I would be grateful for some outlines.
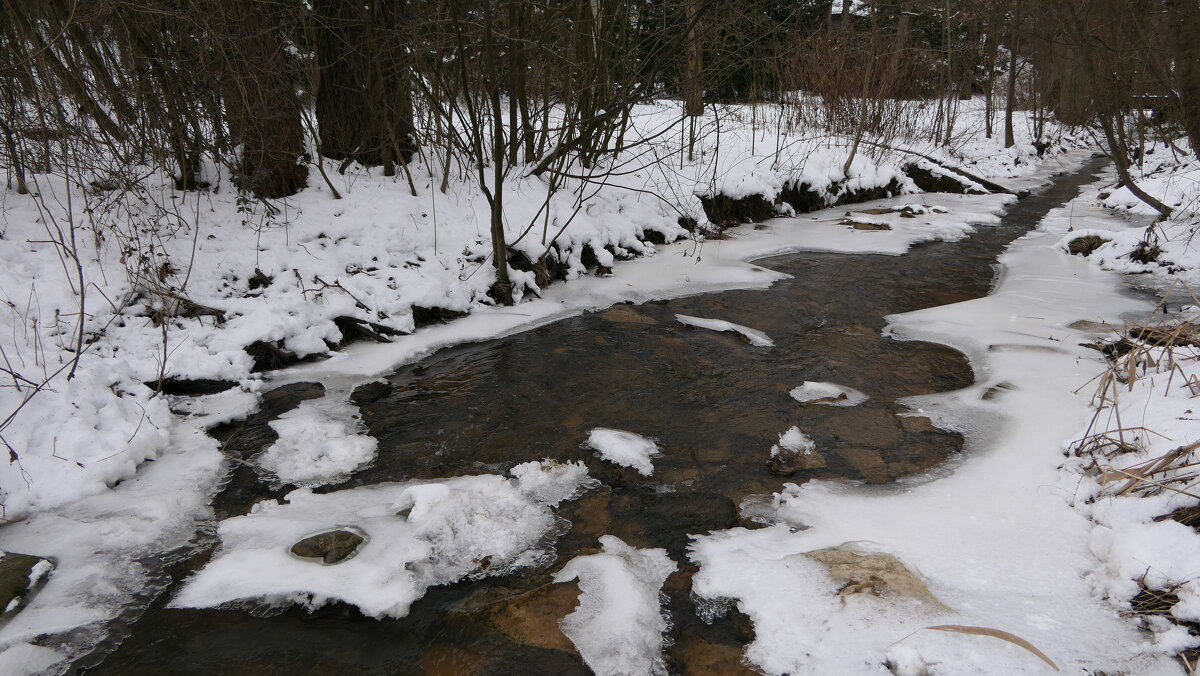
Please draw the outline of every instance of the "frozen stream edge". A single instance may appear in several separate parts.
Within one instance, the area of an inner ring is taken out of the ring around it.
[[[931,625],[957,624],[989,627],[1014,633],[1046,651],[1066,673],[1177,674],[1181,668],[1164,655],[1099,593],[1106,581],[1089,541],[1092,524],[1070,504],[1072,494],[1060,471],[1063,446],[1088,422],[1090,391],[1073,392],[1105,368],[1098,352],[1078,345],[1091,339],[1066,327],[1076,320],[1114,321],[1147,314],[1153,305],[1126,293],[1124,279],[1054,247],[1070,228],[1090,223],[1120,230],[1136,227],[1088,203],[1086,196],[1051,211],[1034,231],[1015,241],[1001,256],[1002,274],[991,296],[889,317],[889,333],[899,339],[943,343],[968,355],[978,382],[958,392],[911,398],[908,403],[942,424],[966,433],[965,460],[946,476],[921,484],[873,488],[814,481],[786,488],[778,497],[778,515],[786,524],[753,531],[737,529],[694,538],[692,559],[702,567],[693,589],[704,598],[733,598],[755,623],[756,641],[748,647],[747,658],[769,674],[888,674],[884,661],[896,643],[936,674],[992,674],[1047,673],[1050,667],[1016,646],[989,638],[920,630]],[[906,607],[899,602],[842,602],[821,568],[805,567],[797,555],[850,541],[897,556],[920,574],[952,612]],[[982,395],[1001,381],[1012,388],[985,400]],[[1000,421],[981,429],[975,419]],[[809,527],[792,533],[787,523]]]

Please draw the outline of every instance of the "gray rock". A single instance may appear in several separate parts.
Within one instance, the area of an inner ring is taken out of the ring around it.
[[[309,536],[296,543],[291,547],[290,552],[299,558],[318,560],[323,563],[329,565],[340,563],[351,558],[356,555],[366,541],[365,534],[345,529],[336,529]]]

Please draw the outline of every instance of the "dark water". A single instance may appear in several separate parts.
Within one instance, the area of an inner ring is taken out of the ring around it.
[[[598,536],[611,533],[638,547],[665,547],[682,568],[666,585],[673,625],[668,661],[672,673],[747,673],[737,662],[753,628],[734,612],[707,625],[697,618],[686,557],[687,535],[738,525],[737,503],[747,496],[778,491],[784,482],[831,476],[880,483],[933,467],[962,448],[961,436],[932,428],[925,419],[898,419],[897,398],[957,389],[972,382],[971,368],[960,354],[938,345],[893,341],[880,337],[886,315],[983,296],[993,280],[992,264],[1003,247],[1092,180],[1098,161],[1009,208],[1000,226],[984,228],[965,242],[920,244],[905,256],[802,254],[768,259],[759,263],[794,276],[767,290],[739,291],[633,306],[577,317],[504,339],[449,349],[392,374],[390,395],[360,407],[369,432],[379,440],[379,460],[336,489],[381,482],[502,471],[517,463],[545,458],[583,460],[604,485],[558,510],[573,526],[558,542],[559,559],[547,568],[432,590],[402,620],[372,620],[341,604],[308,613],[294,608],[266,618],[241,610],[175,610],[162,607],[168,594],[132,625],[128,638],[88,674],[562,674],[589,673],[554,626],[576,604],[573,585],[548,585],[550,573],[576,554],[594,552]],[[599,460],[580,446],[591,427],[627,429],[657,439],[664,452],[649,479]],[[826,466],[784,477],[768,471],[769,448],[793,424],[808,432],[823,455]],[[304,397],[319,396],[320,388],[303,385],[278,394],[266,411],[244,425],[218,431],[234,451],[252,452],[271,440],[264,422]],[[787,393],[804,380],[836,382],[862,390],[872,398],[858,407],[800,406]],[[675,313],[718,318],[760,329],[777,343],[773,348],[754,348],[732,334],[689,328],[674,321]],[[256,498],[275,495],[243,467],[216,502],[220,516],[244,513]],[[203,552],[173,572],[180,579],[205,561]]]

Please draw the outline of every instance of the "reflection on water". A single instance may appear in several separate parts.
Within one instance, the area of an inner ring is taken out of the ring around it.
[[[613,533],[635,547],[665,547],[682,568],[665,585],[673,621],[670,668],[677,673],[737,673],[743,644],[752,638],[752,627],[734,611],[708,625],[699,620],[690,593],[691,567],[686,564],[687,534],[756,523],[740,519],[735,506],[748,496],[780,490],[782,483],[821,477],[881,483],[930,468],[962,448],[961,436],[934,429],[925,418],[897,418],[902,397],[952,390],[970,384],[973,374],[962,355],[937,345],[891,341],[880,336],[887,315],[984,296],[992,280],[991,264],[1003,246],[1068,198],[1091,177],[1084,171],[1011,208],[1000,227],[988,227],[965,242],[922,244],[905,256],[798,254],[760,262],[793,276],[767,290],[737,291],[607,310],[502,339],[445,350],[390,376],[391,394],[360,407],[369,432],[379,440],[378,461],[334,489],[391,481],[502,471],[520,462],[543,459],[582,460],[605,485],[558,510],[573,526],[558,542],[559,560],[548,568],[431,590],[406,619],[375,621],[337,604],[309,613],[294,608],[265,619],[242,611],[149,609],[121,647],[93,670],[99,673],[355,674],[567,674],[588,672],[554,624],[575,606],[573,586],[549,584],[550,573],[571,557],[594,551],[598,536]],[[663,450],[652,478],[602,462],[580,445],[592,427],[613,427],[655,438]],[[769,448],[793,424],[813,437],[825,466],[783,478],[768,471]],[[871,399],[858,407],[802,406],[787,393],[805,380],[836,382],[865,392]],[[253,500],[272,493],[247,469],[240,469],[217,504],[224,515],[245,512]],[[691,328],[674,321],[675,313],[726,320],[766,332],[776,347],[750,347],[738,335]]]

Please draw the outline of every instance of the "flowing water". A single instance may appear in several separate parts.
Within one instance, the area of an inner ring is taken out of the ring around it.
[[[963,448],[961,436],[933,428],[925,418],[896,416],[907,411],[898,398],[954,390],[973,382],[966,358],[947,347],[882,338],[885,315],[975,298],[988,293],[995,259],[1003,247],[1092,180],[1100,162],[1093,163],[1010,207],[999,226],[983,228],[964,242],[920,244],[903,256],[802,253],[758,261],[792,276],[766,290],[737,291],[631,306],[571,318],[511,337],[444,350],[390,375],[391,393],[361,406],[363,421],[379,442],[378,461],[334,489],[392,481],[503,471],[517,463],[548,458],[585,461],[603,486],[556,510],[573,525],[557,542],[558,560],[548,567],[430,590],[404,619],[378,621],[338,603],[311,613],[295,608],[277,612],[165,609],[167,593],[133,624],[121,645],[85,672],[104,674],[588,674],[554,624],[575,605],[575,585],[548,585],[550,573],[577,554],[594,552],[600,535],[612,534],[637,547],[665,547],[682,568],[665,585],[673,625],[668,660],[672,673],[745,673],[737,661],[753,629],[734,611],[705,624],[689,593],[692,570],[686,559],[687,534],[754,523],[738,515],[737,505],[748,496],[770,494],[788,481],[835,477],[881,484],[935,467]],[[593,427],[614,427],[656,438],[663,450],[651,478],[601,461],[580,445]],[[216,431],[234,449],[250,454],[272,439],[266,421],[300,400],[322,394],[317,385],[300,385],[275,394],[248,423]],[[769,448],[793,424],[811,435],[823,455],[824,467],[780,477],[768,468]],[[864,391],[871,398],[859,407],[801,406],[787,394],[803,381],[831,381]],[[245,513],[254,499],[279,496],[243,466],[215,502],[219,517]],[[776,342],[773,348],[752,347],[733,334],[690,328],[675,321],[675,313],[723,319],[764,331]],[[202,552],[172,571],[176,581],[203,564],[210,552]]]

